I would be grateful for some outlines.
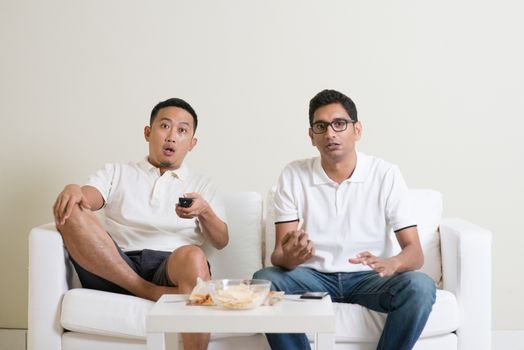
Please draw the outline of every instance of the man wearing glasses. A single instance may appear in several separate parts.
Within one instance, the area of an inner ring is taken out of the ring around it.
[[[362,126],[358,120],[356,107],[350,98],[335,90],[323,90],[309,102],[309,136],[321,157],[295,161],[286,166],[279,179],[274,199],[276,240],[271,259],[273,266],[256,272],[254,277],[271,280],[275,289],[291,294],[301,294],[308,291],[327,291],[334,302],[354,303],[388,315],[377,349],[412,349],[422,331],[435,301],[435,284],[427,275],[414,271],[423,265],[423,257],[415,221],[411,217],[409,205],[406,200],[407,187],[399,170],[395,165],[357,151],[355,145],[361,136]],[[266,334],[272,349],[309,349],[309,342],[304,334]],[[386,241],[392,230],[401,247],[401,252],[394,256],[387,256]],[[303,230],[299,226],[299,222],[303,223]]]

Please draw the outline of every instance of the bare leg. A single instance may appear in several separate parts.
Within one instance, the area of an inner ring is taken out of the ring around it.
[[[83,209],[76,205],[73,210],[70,216],[63,225],[56,226],[58,230],[61,234],[67,249],[75,261],[85,269],[94,274],[112,282],[127,290],[136,296],[155,301],[159,299],[162,294],[174,294],[179,293],[178,288],[158,286],[143,279],[124,261],[118,252],[113,242],[96,217],[90,210]]]
[[[206,257],[202,249],[197,246],[184,246],[174,251],[170,256],[168,262],[168,274],[170,279],[174,285],[178,286],[179,293],[186,294],[190,294],[196,283],[197,276],[204,280],[210,280],[210,275]],[[206,350],[209,342],[209,333],[184,333],[182,336],[185,350]]]

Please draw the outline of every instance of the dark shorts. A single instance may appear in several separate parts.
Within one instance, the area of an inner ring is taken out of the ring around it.
[[[147,249],[139,251],[132,251],[124,252],[115,244],[120,255],[137,274],[144,279],[157,285],[168,286],[173,286],[167,274],[167,262],[171,252],[151,250]],[[133,294],[117,285],[86,270],[72,259],[71,260],[77,273],[82,286],[86,288],[116,293],[133,295]]]

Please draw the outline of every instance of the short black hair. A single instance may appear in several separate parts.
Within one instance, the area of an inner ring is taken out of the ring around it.
[[[326,105],[334,103],[340,103],[347,112],[352,121],[357,122],[358,120],[357,111],[356,107],[354,103],[349,97],[338,91],[325,89],[317,94],[310,100],[309,109],[309,122],[311,126],[314,119],[314,112],[319,108]]]
[[[198,120],[197,115],[191,105],[182,99],[178,98],[170,98],[155,105],[151,112],[150,121],[150,126],[152,125],[159,111],[164,108],[169,107],[177,107],[183,109],[192,115],[194,123],[194,128],[193,133],[195,133],[197,128]]]

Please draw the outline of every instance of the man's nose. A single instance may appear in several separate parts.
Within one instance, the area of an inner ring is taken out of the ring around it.
[[[170,132],[167,136],[166,141],[169,142],[175,143],[176,141],[176,134],[177,136],[176,130],[174,130]]]
[[[332,137],[337,133],[334,129],[333,125],[331,123],[327,128],[325,133],[327,137],[331,138]]]

